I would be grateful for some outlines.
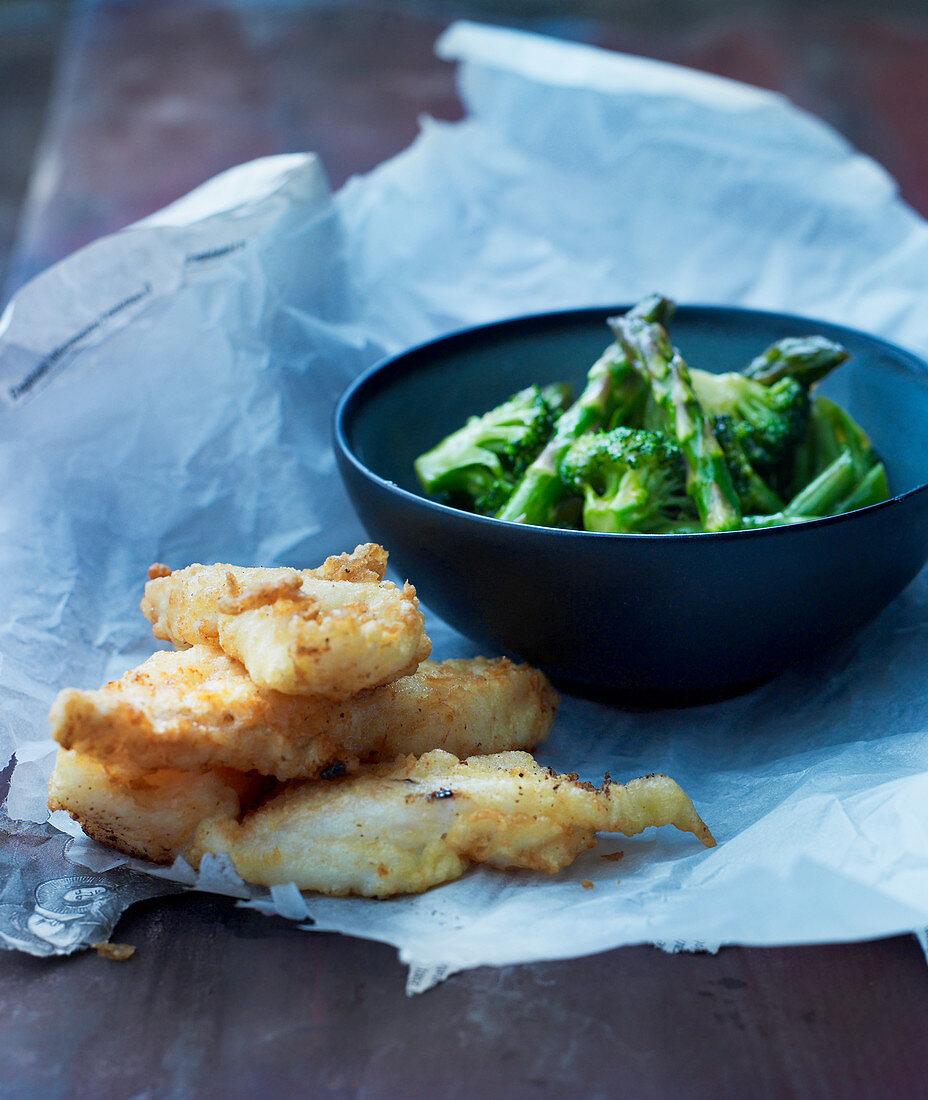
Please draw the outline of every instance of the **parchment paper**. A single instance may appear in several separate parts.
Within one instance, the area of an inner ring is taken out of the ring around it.
[[[0,762],[17,753],[7,810],[21,836],[46,836],[45,786],[53,763],[46,711],[64,686],[94,687],[138,663],[157,646],[137,606],[151,561],[310,565],[365,540],[339,480],[330,447],[331,410],[346,383],[382,355],[466,324],[551,308],[629,301],[656,288],[684,303],[729,303],[784,310],[851,324],[928,354],[928,231],[881,168],[778,96],[679,68],[499,29],[458,23],[438,41],[439,54],[458,63],[467,117],[454,125],[426,119],[412,148],[332,195],[312,154],[267,158],[232,170],[150,219],[73,255],[20,291],[0,321],[0,486]],[[221,890],[309,925],[391,942],[409,965],[413,992],[460,968],[577,955],[641,941],[676,949],[862,939],[921,929],[928,923],[928,584],[925,573],[856,639],[740,698],[699,708],[635,712],[567,696],[542,761],[594,780],[666,771],[687,789],[720,842],[711,852],[669,829],[630,841],[608,838],[557,878],[482,869],[421,897],[382,902],[246,889],[215,859],[197,877],[181,865],[153,880],[144,864],[129,864],[147,883]],[[126,863],[56,816],[52,824],[73,834],[60,874],[127,875]],[[437,658],[476,652],[426,609]],[[4,903],[19,889],[21,907],[36,901],[9,871]]]

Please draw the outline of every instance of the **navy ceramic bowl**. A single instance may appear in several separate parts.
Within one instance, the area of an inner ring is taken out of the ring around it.
[[[631,535],[552,530],[470,515],[427,499],[417,482],[412,461],[473,414],[484,412],[527,384],[569,381],[578,393],[589,366],[612,340],[605,319],[627,306],[530,316],[462,331],[393,357],[367,371],[345,393],[337,406],[334,435],[337,458],[347,490],[370,537],[388,548],[394,567],[415,584],[424,603],[491,654],[501,652],[534,662],[567,688],[673,696],[730,691],[761,681],[851,635],[881,611],[917,574],[928,555],[928,364],[908,352],[861,332],[793,316],[727,308],[679,307],[671,327],[674,342],[692,365],[717,371],[737,370],[774,339],[817,332],[844,343],[852,357],[822,384],[821,391],[845,406],[867,430],[887,466],[893,499],[844,515],[787,527],[715,534]]]

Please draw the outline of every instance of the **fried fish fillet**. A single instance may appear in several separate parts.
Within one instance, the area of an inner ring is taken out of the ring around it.
[[[65,748],[89,754],[104,764],[153,769],[203,770],[223,766],[286,779],[355,770],[360,760],[383,759],[440,748],[462,755],[533,747],[548,736],[559,698],[543,673],[503,658],[423,662],[413,674],[341,702],[314,695],[289,695],[255,685],[239,662],[211,646],[196,645],[187,650],[157,652],[136,669],[96,690],[66,689],[60,693],[50,713],[52,736]]]
[[[708,847],[716,843],[688,797],[671,778],[654,774],[623,785],[606,780],[600,789],[540,766],[527,752],[509,752],[460,760],[447,752],[438,750],[388,764],[369,766],[356,775],[333,781],[319,780],[290,784],[240,821],[229,817],[204,820],[186,857],[196,866],[206,853],[226,854],[243,880],[267,886],[290,883],[327,894],[384,897],[401,893],[418,893],[461,876],[472,861],[553,873],[570,864],[581,852],[593,846],[597,831],[618,832],[631,836],[651,826],[672,825],[692,833]]]
[[[348,778],[281,783],[269,797],[260,777],[222,769],[198,775],[169,769],[148,773],[112,770],[84,754],[61,749],[50,789],[50,807],[69,811],[91,837],[131,855],[166,863],[181,855],[196,868],[206,853],[226,854],[243,880],[265,886],[287,883],[333,895],[357,894],[378,897],[419,892],[460,877],[472,862],[555,873],[595,843],[596,832],[619,832],[630,837],[652,826],[672,825],[696,835],[707,847],[716,843],[685,792],[670,778],[656,774],[621,785],[608,780],[599,788],[541,766],[527,753],[515,751],[464,759],[440,750],[362,769]]]
[[[49,809],[67,811],[93,839],[133,856],[159,863],[168,863],[190,847],[200,825],[214,818],[234,819],[274,784],[263,777],[222,768],[200,774],[168,769],[148,771],[108,767],[84,753],[60,749],[49,787]]]
[[[414,588],[407,582],[402,588],[376,577],[386,558],[359,546],[354,555],[331,558],[317,570],[195,564],[174,572],[161,565],[150,568],[141,609],[152,623],[154,636],[180,645],[213,644],[242,662],[257,685],[289,694],[317,694],[339,700],[410,674],[432,650]]]

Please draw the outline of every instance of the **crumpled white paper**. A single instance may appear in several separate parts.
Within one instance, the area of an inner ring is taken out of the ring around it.
[[[231,170],[153,218],[77,253],[21,290],[0,321],[0,485],[0,761],[19,755],[7,808],[14,818],[45,820],[45,786],[52,762],[46,716],[57,689],[96,686],[144,659],[156,645],[137,607],[148,564],[201,561],[309,565],[365,539],[337,476],[330,444],[330,419],[337,396],[357,373],[382,355],[459,326],[543,309],[630,301],[656,288],[684,303],[728,303],[783,310],[855,325],[928,354],[928,315],[923,307],[928,231],[881,168],[778,96],[687,70],[505,30],[458,23],[437,44],[441,56],[458,62],[467,118],[453,125],[426,119],[412,148],[331,196],[319,163],[310,154],[268,158]],[[248,904],[334,930],[391,942],[410,965],[412,990],[456,969],[582,954],[647,941],[670,949],[865,939],[928,925],[928,581],[924,572],[886,612],[852,641],[738,699],[691,709],[635,712],[567,696],[542,760],[594,780],[665,771],[687,789],[720,842],[713,851],[670,829],[630,841],[608,838],[557,878],[482,869],[420,897],[385,902],[246,890],[217,862],[204,870],[199,885],[251,898]],[[428,615],[437,658],[473,653],[470,643]],[[116,862],[111,852],[79,840],[70,853],[98,870]]]

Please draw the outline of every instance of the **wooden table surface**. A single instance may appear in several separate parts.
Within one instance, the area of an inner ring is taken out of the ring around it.
[[[405,972],[392,948],[351,938],[302,932],[214,897],[188,895],[140,904],[126,914],[113,937],[139,949],[128,963],[109,962],[91,953],[55,961],[0,951],[0,1097],[440,1096],[813,1097],[924,1096],[928,1088],[928,968],[915,938],[779,949],[727,948],[713,955],[668,955],[649,947],[628,947],[585,959],[465,972],[415,999],[404,995]],[[221,169],[262,154],[309,149],[320,152],[334,187],[404,148],[416,134],[418,115],[459,118],[452,69],[432,56],[433,40],[454,17],[505,23],[701,68],[779,90],[826,120],[891,171],[911,205],[928,215],[928,19],[922,3],[622,3],[239,3],[108,1],[75,8],[64,43],[55,90],[7,280],[6,293],[71,250],[161,207]]]

